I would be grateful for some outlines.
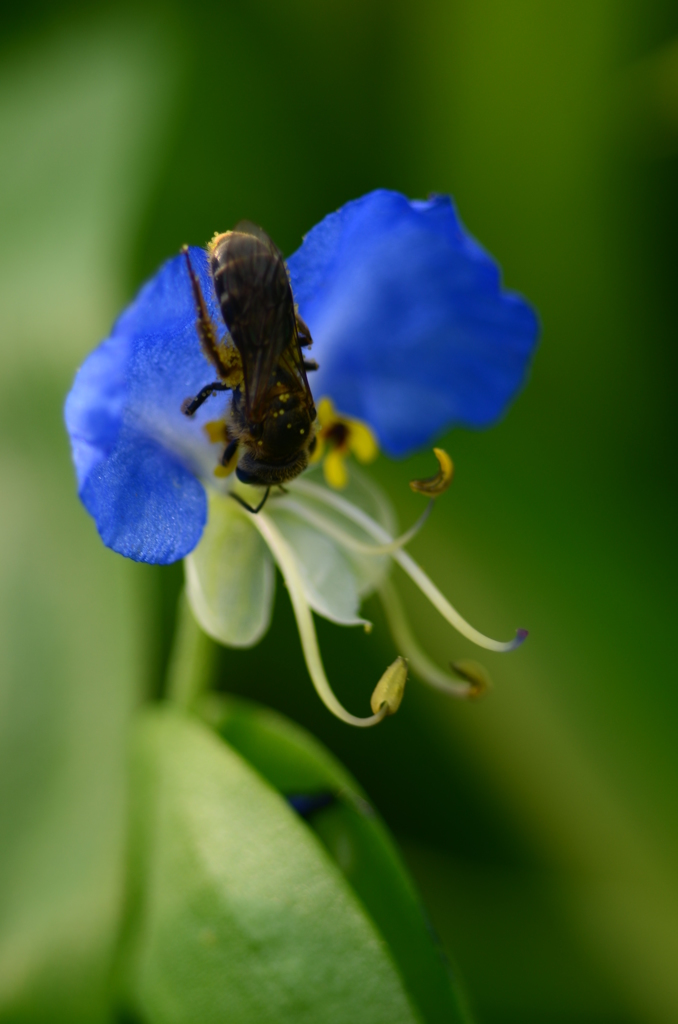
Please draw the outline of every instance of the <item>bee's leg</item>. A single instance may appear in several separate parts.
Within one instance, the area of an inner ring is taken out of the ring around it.
[[[296,317],[297,331],[301,348],[312,346],[313,341],[310,330],[305,322],[297,312]]]
[[[281,484],[277,484],[278,488],[281,493],[285,495],[289,493],[288,489]]]
[[[260,503],[256,507],[252,507],[239,496],[233,492],[230,492],[230,496],[236,500],[241,506],[251,513],[256,514],[262,509],[268,499],[271,487],[269,485],[266,489],[264,496]]]
[[[226,447],[220,460],[221,465],[227,466],[235,454],[237,450],[239,442],[237,438],[229,442]]]
[[[310,371],[314,371],[319,369],[319,365],[316,360],[308,359],[304,357],[303,362],[304,370],[308,372]]]
[[[182,404],[182,412],[189,417],[193,415],[210,396],[213,392],[231,390],[229,385],[219,382],[214,382],[202,388],[195,397],[186,399]]]
[[[219,375],[226,378],[233,369],[224,363],[219,348],[217,330],[208,312],[200,284],[191,264],[188,246],[183,246],[182,251],[185,257],[198,316],[196,324],[202,348],[206,356],[211,362]]]

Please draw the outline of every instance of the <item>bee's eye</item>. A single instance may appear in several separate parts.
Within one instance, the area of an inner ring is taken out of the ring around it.
[[[248,472],[247,470],[242,469],[238,466],[236,469],[236,476],[243,484],[258,484],[263,482],[259,480],[256,474]]]
[[[317,411],[315,407],[316,406],[312,406],[309,412],[311,422],[315,421],[317,417]]]
[[[250,424],[250,434],[254,439],[258,439],[262,436],[263,432],[263,422],[254,422]]]
[[[314,436],[308,448],[309,455],[313,455],[317,447],[318,437]]]

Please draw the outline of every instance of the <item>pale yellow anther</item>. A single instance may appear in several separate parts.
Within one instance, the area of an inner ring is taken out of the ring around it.
[[[394,662],[387,668],[378,683],[371,697],[371,707],[374,715],[383,709],[386,715],[392,715],[397,711],[402,701],[408,673],[408,665],[405,658],[398,656]]]
[[[452,480],[454,467],[451,458],[443,449],[434,448],[433,452],[439,464],[439,471],[435,476],[423,479],[417,479],[410,481],[410,486],[413,491],[435,498],[446,491]]]

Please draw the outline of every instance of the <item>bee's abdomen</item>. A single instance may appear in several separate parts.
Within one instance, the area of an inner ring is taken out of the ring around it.
[[[226,326],[232,331],[239,323],[262,319],[262,329],[271,310],[279,310],[282,304],[292,303],[291,291],[284,262],[273,245],[254,235],[233,230],[216,237],[210,247],[212,272],[216,291]]]

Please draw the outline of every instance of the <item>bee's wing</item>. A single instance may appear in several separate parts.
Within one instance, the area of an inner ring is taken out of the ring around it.
[[[273,253],[282,259],[282,255],[266,232],[259,226],[252,222],[246,219],[242,219],[234,226],[233,231],[241,234],[250,235],[258,239]]]
[[[233,341],[240,353],[243,365],[247,417],[255,421],[262,417],[271,388],[275,386],[274,374],[283,354],[289,349],[298,351],[300,368],[303,375],[303,364],[297,336],[293,298],[284,261],[278,249],[262,229],[246,221],[241,221],[234,230],[235,234],[252,236],[257,242],[241,244],[236,266],[232,269],[240,278],[239,282],[233,281],[232,287],[238,291],[237,315],[229,325]],[[290,369],[296,366],[297,360],[292,355]],[[295,370],[294,377],[298,380],[299,374]]]
[[[293,339],[281,355],[279,359],[279,365],[281,369],[281,377],[285,384],[285,390],[292,391],[300,396],[308,407],[313,406],[313,398],[307,379],[301,347],[295,322]]]

